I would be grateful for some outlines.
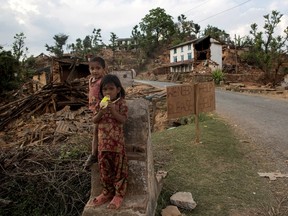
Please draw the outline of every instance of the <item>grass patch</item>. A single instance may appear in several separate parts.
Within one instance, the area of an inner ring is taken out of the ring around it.
[[[246,159],[251,157],[251,150],[248,145],[245,145],[238,140],[230,126],[223,121],[212,116],[207,116],[200,124],[200,144],[194,143],[195,135],[195,125],[191,124],[160,132],[156,132],[152,134],[152,141],[154,150],[155,164],[155,169],[168,171],[168,175],[164,181],[164,185],[158,200],[157,215],[161,215],[161,210],[170,204],[170,196],[179,191],[191,192],[198,206],[192,211],[187,211],[180,209],[186,216],[193,215],[209,216],[214,215],[265,215],[263,207],[268,205],[272,202],[273,196],[269,189],[267,180],[259,177],[257,173],[257,168],[253,161]]]

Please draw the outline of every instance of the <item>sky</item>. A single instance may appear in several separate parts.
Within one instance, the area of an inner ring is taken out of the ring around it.
[[[11,50],[15,35],[23,32],[26,37],[25,41],[25,45],[28,49],[28,56],[32,55],[36,56],[42,53],[50,54],[46,50],[45,43],[52,47],[55,43],[53,36],[57,34],[64,34],[69,36],[67,44],[75,43],[77,38],[84,39],[86,35],[92,35],[93,28],[101,29],[102,41],[108,45],[111,32],[115,33],[118,38],[129,38],[134,26],[139,24],[144,17],[148,14],[150,10],[159,7],[165,10],[166,14],[171,15],[175,23],[179,15],[184,14],[188,19],[200,25],[202,31],[209,25],[216,27],[230,34],[233,39],[235,35],[242,37],[249,34],[250,26],[253,22],[257,24],[261,31],[264,24],[264,15],[271,14],[272,10],[276,10],[283,14],[281,22],[276,30],[276,34],[282,34],[284,29],[288,26],[288,0],[184,0],[97,0],[0,0],[0,44],[6,50]]]

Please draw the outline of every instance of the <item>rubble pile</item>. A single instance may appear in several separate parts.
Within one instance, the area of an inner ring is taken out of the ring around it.
[[[32,211],[36,215],[41,215],[45,214],[50,215],[80,215],[83,208],[89,196],[90,184],[90,173],[83,170],[82,166],[87,157],[90,152],[89,148],[91,144],[92,136],[91,114],[87,107],[87,85],[85,80],[79,80],[72,83],[52,84],[46,86],[41,90],[24,98],[21,98],[5,105],[0,106],[0,147],[1,151],[0,156],[0,215],[31,215]]]
[[[90,137],[92,128],[91,119],[91,112],[87,106],[88,105],[86,83],[78,81],[73,83],[54,84],[45,87],[36,93],[7,104],[0,107],[0,148],[3,149],[28,147],[32,147],[40,145],[54,145],[61,141],[66,140],[73,134],[81,134]],[[132,87],[126,87],[126,99],[143,98],[150,100],[159,97],[165,97],[165,89],[159,89],[146,85],[139,84]]]
[[[39,91],[24,98],[19,99],[7,104],[0,107],[0,131],[10,122],[20,116],[24,115],[28,119],[35,114],[51,113],[55,113],[56,111],[61,109],[67,105],[72,106],[84,106],[88,104],[87,87],[86,82],[83,78],[82,80],[77,80],[70,83],[61,83],[51,84],[44,86],[44,88]]]

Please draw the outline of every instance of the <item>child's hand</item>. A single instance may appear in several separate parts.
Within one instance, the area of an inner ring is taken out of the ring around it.
[[[110,101],[110,96],[108,95],[106,96],[100,101],[99,106],[100,104],[100,109],[105,109],[108,105]]]
[[[109,101],[107,107],[109,110],[114,111],[115,109],[115,104],[113,102]]]
[[[107,111],[107,109],[100,109],[97,113],[96,112],[92,118],[92,122],[95,123],[95,124],[99,122],[99,121],[102,117]]]

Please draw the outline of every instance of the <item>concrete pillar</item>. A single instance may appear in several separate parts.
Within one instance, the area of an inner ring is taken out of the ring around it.
[[[85,206],[82,216],[129,216],[154,216],[157,203],[157,199],[161,190],[161,185],[157,182],[154,167],[150,128],[150,119],[148,103],[145,99],[136,99],[134,100],[128,100],[127,102],[129,110],[128,115],[128,119],[124,127],[125,133],[126,149],[128,157],[129,170],[128,189],[121,208],[117,210],[111,210],[106,208],[108,203],[96,208],[95,207]],[[91,178],[91,194],[90,199],[91,199],[100,194],[102,188],[100,184],[97,164],[92,167]]]

